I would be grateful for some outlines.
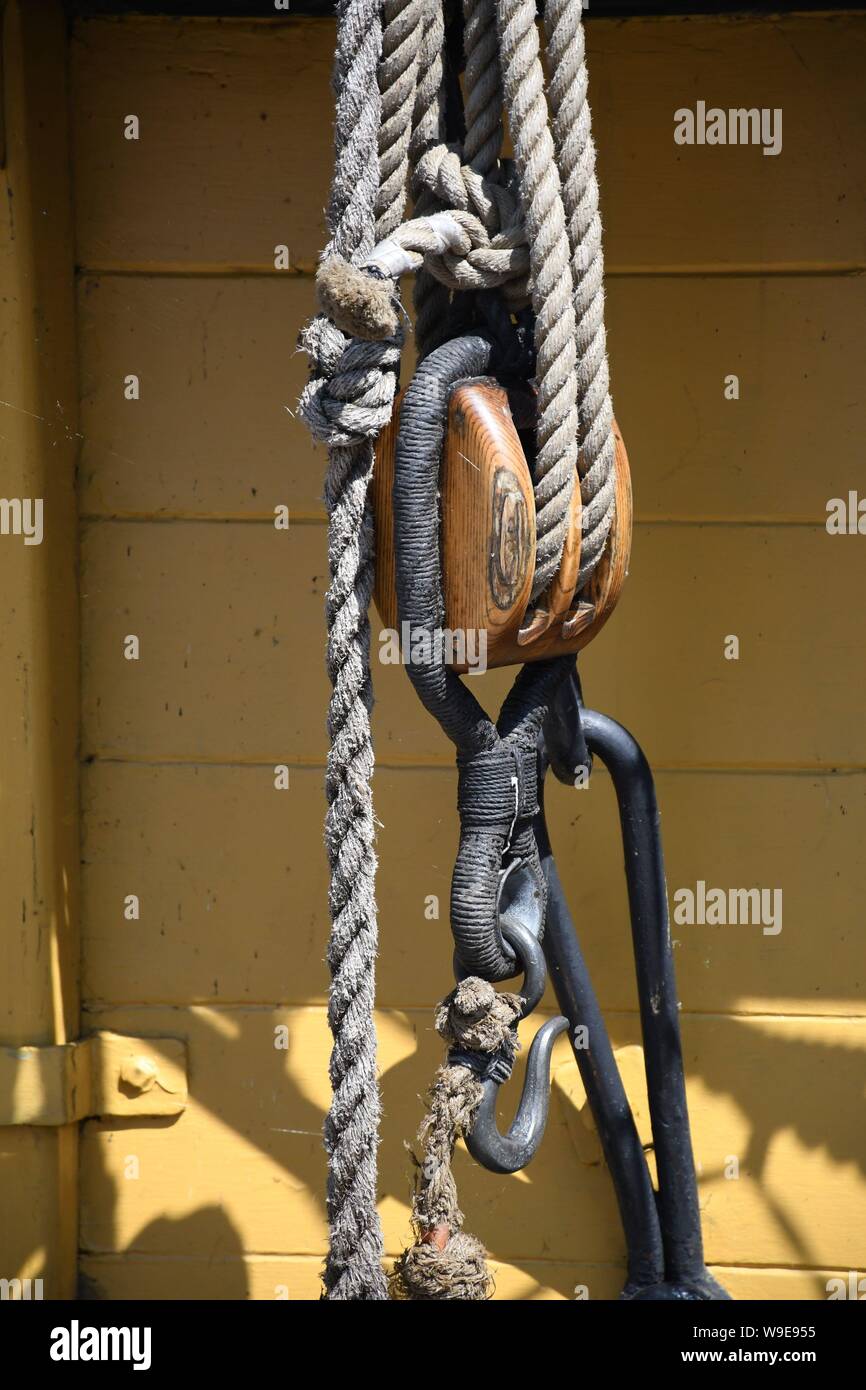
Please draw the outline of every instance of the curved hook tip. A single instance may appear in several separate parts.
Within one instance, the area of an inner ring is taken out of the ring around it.
[[[525,1167],[535,1155],[544,1135],[549,1109],[551,1055],[556,1039],[570,1027],[566,1017],[558,1016],[549,1020],[538,1030],[529,1049],[523,1090],[514,1120],[505,1135],[498,1130],[496,1112],[499,1087],[495,1080],[486,1080],[483,1084],[483,1095],[470,1132],[465,1137],[467,1148],[474,1159],[490,1171],[505,1174],[516,1172]]]

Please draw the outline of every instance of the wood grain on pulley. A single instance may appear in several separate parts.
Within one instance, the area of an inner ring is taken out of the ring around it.
[[[487,378],[460,383],[451,393],[447,428],[440,469],[441,547],[445,629],[460,634],[486,633],[486,663],[489,668],[522,663],[580,650],[591,641],[615,608],[627,572],[632,528],[632,507],[628,457],[616,425],[616,512],[607,549],[581,602],[572,597],[580,553],[581,509],[579,488],[575,487],[568,532],[559,571],[548,592],[537,602],[543,618],[528,610],[535,562],[535,509],[531,477],[512,411],[513,404],[523,416],[526,402],[512,397],[497,381]],[[373,496],[376,530],[376,605],[384,627],[399,631],[395,581],[395,560],[391,497],[401,401],[398,396],[393,417],[377,444]],[[455,660],[453,669],[464,672],[468,667]]]

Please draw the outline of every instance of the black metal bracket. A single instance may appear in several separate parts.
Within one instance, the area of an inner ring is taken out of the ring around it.
[[[615,1188],[628,1250],[627,1281],[620,1298],[627,1300],[716,1300],[730,1297],[708,1272],[704,1260],[696,1177],[691,1144],[659,817],[651,768],[634,737],[616,721],[583,707],[577,669],[559,689],[544,725],[538,814],[535,832],[548,889],[544,950],[559,1006],[569,1021],[569,1036]],[[560,780],[572,783],[576,768],[589,768],[595,755],[609,770],[617,797],[621,825],[650,1112],[658,1178],[656,1193],[606,1028],[559,879],[545,819],[543,794],[546,769],[551,765]]]

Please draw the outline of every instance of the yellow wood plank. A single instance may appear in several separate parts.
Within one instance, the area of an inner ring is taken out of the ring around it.
[[[324,1163],[319,1130],[328,1095],[326,1063],[329,1042],[323,1009],[114,1009],[92,1013],[95,1026],[139,1034],[166,1033],[189,1039],[191,1091],[188,1110],[175,1121],[90,1122],[85,1126],[81,1238],[85,1252],[160,1255],[319,1254],[324,1244]],[[707,1253],[710,1262],[848,1270],[862,1258],[861,1232],[866,1208],[863,1135],[859,1117],[866,1035],[866,1020],[748,1019],[685,1016],[682,1024]],[[468,1223],[499,1261],[546,1260],[617,1263],[623,1253],[612,1189],[601,1165],[582,1163],[575,1152],[559,1094],[542,1150],[524,1174],[501,1178],[479,1170],[461,1153],[455,1167]],[[382,1013],[378,1020],[385,1121],[380,1160],[380,1193],[387,1248],[396,1251],[406,1238],[411,1180],[403,1140],[412,1136],[421,1114],[419,1101],[441,1053],[428,1012]],[[616,1044],[636,1042],[636,1020],[616,1014],[612,1028]],[[274,1048],[275,1026],[287,1026],[288,1050]],[[567,1049],[558,1043],[555,1064],[568,1062]]]
[[[54,1129],[25,1126],[3,1129],[0,1145],[0,1181],[4,1195],[0,1207],[3,1222],[0,1278],[42,1280],[42,1297],[47,1300],[73,1298],[76,1285],[76,1251],[78,1232],[77,1186],[78,1180],[78,1128],[73,1124]],[[35,1286],[31,1284],[32,1297],[36,1297]]]
[[[221,1259],[90,1255],[82,1259],[83,1284],[89,1298],[117,1300],[163,1299],[276,1300],[317,1300],[321,1293],[318,1257],[291,1257],[231,1256]],[[494,1262],[497,1301],[572,1300],[579,1286],[590,1301],[615,1299],[625,1278],[621,1266],[579,1264],[539,1260],[513,1264]],[[713,1266],[712,1271],[736,1300],[820,1300],[827,1297],[827,1283],[842,1276],[830,1270],[762,1269]]]
[[[125,262],[250,264],[273,269],[275,245],[287,245],[293,266],[312,263],[321,247],[333,118],[330,76],[333,57],[334,25],[302,20],[273,24],[235,20],[174,20],[140,18],[78,20],[71,44],[79,261],[86,265]],[[125,140],[123,122],[128,113],[140,117],[140,139]]]
[[[2,775],[0,779],[0,1043],[60,1045],[74,1035],[78,1019],[78,823],[77,816],[78,662],[77,529],[75,475],[77,409],[71,207],[66,102],[66,29],[62,6],[54,0],[10,1],[0,12],[6,163],[0,174],[0,301],[3,315],[0,337],[0,488],[4,501],[4,533],[0,538],[0,708],[3,712]],[[44,1277],[46,1297],[68,1297],[74,1287],[75,1268],[77,1133],[69,1126],[36,1137],[21,1129],[8,1132],[2,1144],[6,1180],[0,1183],[1,1277]],[[30,535],[8,528],[7,503],[17,505]]]
[[[322,842],[324,795],[321,769],[291,769],[289,790],[276,791],[268,768],[95,763],[86,769],[83,793],[84,996],[90,1001],[132,999],[145,1003],[223,1002],[228,1003],[322,1002],[326,989],[327,865]],[[679,998],[687,1011],[851,1014],[862,1010],[864,981],[859,905],[849,883],[864,871],[862,833],[866,776],[661,773],[658,779],[670,893],[703,882],[726,889],[755,885],[783,892],[781,932],[765,936],[762,924],[674,926]],[[457,838],[455,775],[450,769],[381,770],[374,781],[378,821],[380,937],[377,995],[381,1006],[432,1006],[449,988],[450,954],[448,919],[450,876]],[[603,1006],[636,1009],[622,854],[612,788],[601,773],[586,791],[548,785],[548,814],[561,875]],[[238,926],[253,914],[256,938],[239,952]],[[124,918],[124,901],[133,892],[141,897],[138,921]]]
[[[326,450],[314,448],[307,430],[293,413],[308,374],[306,356],[294,351],[293,334],[313,309],[312,281],[308,278],[203,280],[85,276],[80,283],[79,303],[82,364],[82,511],[90,514],[111,513],[271,516],[277,504],[289,505],[293,514],[324,516],[322,495]],[[140,376],[140,398],[131,402],[124,397],[123,379],[129,372]]]
[[[608,285],[607,316],[616,407],[630,453],[638,518],[825,520],[828,496],[866,485],[859,443],[866,421],[859,405],[859,331],[866,305],[866,280],[814,277],[612,279]],[[79,291],[82,404],[81,504],[84,513],[106,515],[273,516],[273,507],[284,502],[298,516],[323,515],[322,488],[326,458],[293,412],[307,373],[305,357],[292,351],[288,326],[301,324],[314,308],[310,278],[207,279],[84,275]],[[140,377],[140,398],[126,400],[122,382],[129,372]],[[732,374],[739,378],[739,400],[725,399],[725,381]],[[412,373],[411,337],[404,355],[403,379]],[[827,468],[815,468],[815,457],[827,458]]]
[[[587,701],[631,725],[656,765],[863,767],[866,755],[860,693],[866,678],[862,612],[846,603],[827,602],[827,592],[852,595],[862,588],[865,561],[857,537],[829,536],[823,528],[660,526],[637,527],[629,582],[615,619],[583,657]],[[324,712],[329,691],[323,660],[323,595],[327,585],[324,526],[297,526],[288,533],[263,524],[146,524],[93,522],[83,530],[84,752],[99,755],[276,762],[322,760],[326,745]],[[420,705],[401,667],[380,663],[379,627],[374,618],[374,684],[379,698],[374,723],[380,760],[453,762],[450,745]],[[492,709],[512,679],[506,670],[468,679]],[[124,659],[124,638],[139,637],[140,660]],[[725,660],[725,639],[739,637],[740,660]]]
[[[866,27],[861,16],[803,15],[774,23],[748,17],[643,19],[588,26],[590,84],[606,222],[608,265],[615,270],[665,266],[863,265],[863,238],[858,196],[866,146],[860,79],[866,56]],[[332,112],[329,81],[335,33],[331,22],[298,20],[275,24],[232,20],[175,20],[86,18],[75,24],[72,53],[79,258],[84,265],[273,267],[274,245],[287,245],[293,266],[311,268],[323,242],[322,217],[331,165]],[[782,108],[782,153],[766,158],[759,146],[681,146],[674,141],[675,112],[700,100],[730,108]],[[123,139],[125,115],[139,115],[140,139]]]

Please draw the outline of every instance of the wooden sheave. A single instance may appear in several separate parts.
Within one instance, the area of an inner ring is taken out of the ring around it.
[[[627,571],[631,544],[632,506],[629,468],[625,446],[616,424],[616,509],[607,547],[580,602],[574,596],[581,544],[581,504],[579,486],[575,484],[567,537],[558,573],[548,591],[528,610],[535,559],[535,508],[531,477],[515,420],[531,424],[531,403],[523,393],[510,393],[490,377],[461,383],[451,392],[447,432],[440,467],[441,546],[445,624],[449,632],[474,636],[486,632],[486,666],[501,667],[578,651],[589,643],[609,617],[619,597]],[[377,446],[373,494],[376,531],[376,605],[385,628],[398,630],[391,497],[401,398]],[[453,668],[459,672],[469,668],[455,659]]]

